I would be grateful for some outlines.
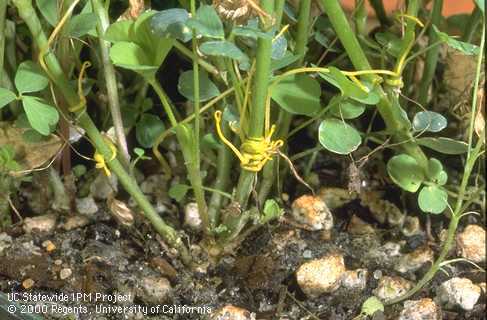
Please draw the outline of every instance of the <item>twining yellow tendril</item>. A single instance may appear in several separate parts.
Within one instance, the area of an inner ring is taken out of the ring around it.
[[[78,94],[79,100],[78,104],[70,108],[69,109],[70,112],[76,112],[80,111],[85,108],[86,104],[86,99],[83,93],[83,89],[82,84],[86,71],[86,69],[90,67],[91,65],[90,61],[85,61],[82,66],[79,74],[78,81]]]
[[[272,156],[277,153],[279,148],[284,144],[283,140],[278,140],[272,141],[272,137],[277,127],[273,125],[264,137],[256,138],[246,138],[241,145],[240,150],[233,145],[223,134],[221,128],[222,111],[215,111],[214,116],[217,133],[220,138],[235,154],[239,159],[243,169],[254,172],[260,172],[262,169],[269,160],[272,160]]]
[[[415,22],[421,27],[424,28],[424,24],[421,21],[421,20],[414,16],[406,14],[398,14],[397,13],[396,18],[402,18],[400,17],[406,18]]]
[[[96,168],[98,169],[102,169],[104,172],[106,176],[110,177],[111,173],[107,166],[107,163],[103,155],[96,150],[94,154],[93,159],[96,163]],[[109,147],[112,153],[112,154],[108,161],[109,162],[115,159],[117,155],[117,150],[115,146],[109,139],[105,138],[105,140]]]

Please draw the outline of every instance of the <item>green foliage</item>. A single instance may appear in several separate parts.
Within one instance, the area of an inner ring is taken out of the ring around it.
[[[187,26],[195,29],[198,35],[210,38],[221,39],[223,40],[225,36],[224,31],[223,25],[220,19],[213,6],[207,5],[203,5],[198,8],[195,18],[190,18],[187,22]]]
[[[42,71],[38,65],[31,61],[25,61],[19,65],[15,77],[15,84],[16,88],[20,94],[36,92],[40,91],[46,88],[49,82],[47,78]]]
[[[387,164],[387,171],[394,183],[398,185],[403,189],[409,192],[416,192],[420,187],[425,178],[422,167],[417,163],[416,159],[409,155],[405,154],[401,154],[391,158]]]
[[[57,123],[59,119],[59,114],[55,108],[42,102],[42,100],[38,98],[29,96],[22,96],[22,104],[30,124],[35,130],[44,135],[49,135],[53,128]]]
[[[136,138],[138,142],[141,146],[145,148],[149,148],[153,146],[156,140],[161,133],[165,131],[165,127],[163,123],[159,117],[155,115],[143,113],[140,118],[136,125]]]
[[[11,91],[4,88],[0,88],[0,109],[7,105],[16,99],[16,95],[12,92]]]
[[[361,313],[361,314],[369,316],[373,316],[377,311],[384,311],[384,306],[382,302],[377,298],[375,296],[371,296],[362,304]]]
[[[429,213],[435,214],[439,214],[443,212],[447,208],[448,204],[448,196],[446,191],[442,188],[436,185],[426,186],[422,188],[419,194],[418,199],[418,203],[422,211]]]
[[[468,151],[468,147],[467,143],[449,138],[443,137],[434,138],[432,137],[424,137],[416,139],[417,143],[421,145],[436,151],[444,154],[455,155],[463,154]]]
[[[192,39],[192,33],[190,29],[186,24],[189,18],[189,13],[184,9],[176,8],[161,11],[155,14],[151,21],[151,26],[155,34],[161,37],[170,37],[186,42]]]
[[[321,77],[323,78],[331,84],[338,88],[343,96],[358,100],[359,101],[365,101],[368,97],[368,93],[361,88],[355,83],[350,80],[339,70],[334,67],[329,67],[329,73],[320,73]]]
[[[319,127],[318,137],[320,142],[323,147],[332,152],[345,155],[350,153],[357,149],[361,142],[361,137],[356,129],[343,121],[338,119],[330,118],[322,121]]]
[[[203,102],[208,100],[219,95],[219,91],[217,87],[209,78],[207,73],[202,70],[199,76],[199,99]],[[194,91],[193,72],[192,70],[186,71],[181,74],[178,81],[178,89],[179,93],[189,100],[194,102]]]
[[[445,33],[440,31],[437,27],[433,25],[433,29],[434,29],[439,39],[444,42],[450,47],[459,51],[466,55],[478,55],[479,53],[479,47],[475,45],[457,40],[454,38]]]
[[[51,26],[54,27],[57,25],[59,19],[59,15],[57,5],[57,1],[49,0],[36,0],[37,9],[38,8],[42,15]]]
[[[231,42],[227,41],[207,41],[200,46],[200,50],[204,55],[225,57],[239,61],[248,60],[248,58],[236,45]]]
[[[183,184],[174,184],[169,190],[168,195],[172,198],[178,202],[180,202],[183,200],[187,193],[191,188],[190,186]]]
[[[330,108],[330,113],[334,116],[338,118],[347,119],[354,119],[362,115],[365,111],[365,107],[362,103],[355,101],[351,99],[341,99],[341,97],[334,97],[330,103],[334,106]],[[333,103],[335,99],[339,99],[341,101],[336,104]]]
[[[321,89],[319,83],[310,76],[302,74],[298,74],[285,77],[271,88],[271,97],[280,107],[293,114],[298,114],[311,116],[321,109],[320,99],[321,93]]]
[[[2,145],[4,146],[0,146],[0,177],[2,175],[1,174],[5,174],[11,171],[15,171],[20,170],[20,166],[15,159],[15,151],[13,146],[9,145]]]
[[[422,111],[417,113],[414,117],[412,125],[413,125],[413,130],[420,132],[425,131],[434,132],[438,132],[444,129],[447,125],[447,121],[445,117],[438,113],[430,111]]]

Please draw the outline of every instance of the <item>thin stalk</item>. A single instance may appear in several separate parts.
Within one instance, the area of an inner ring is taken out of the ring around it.
[[[299,8],[296,38],[295,54],[300,57],[294,64],[295,67],[302,67],[306,51],[309,35],[309,22],[311,6],[311,0],[301,0],[299,3]],[[259,192],[259,201],[263,204],[273,185],[275,177],[275,174],[279,174],[276,168],[277,161],[272,161],[265,166],[263,172],[263,179],[264,181],[261,186]],[[281,108],[279,111],[278,122],[278,128],[277,137],[279,138],[286,139],[290,128],[293,116],[292,114]]]
[[[376,14],[376,16],[383,27],[387,27],[391,24],[388,18],[387,17],[385,9],[382,0],[369,0],[370,3]]]
[[[117,143],[121,151],[123,163],[128,167],[130,161],[130,157],[124,130],[122,115],[121,115],[115,70],[109,55],[109,49],[110,43],[102,38],[110,24],[107,12],[106,10],[99,0],[91,0],[92,7],[98,19],[97,28],[98,36],[105,79],[108,98],[108,103],[111,115]]]
[[[223,191],[228,190],[229,186],[230,178],[230,174],[232,163],[233,155],[230,149],[225,147],[221,147],[218,152],[217,163],[217,169],[216,178],[213,187],[214,189]],[[217,193],[213,193],[209,202],[208,214],[210,221],[210,228],[213,229],[218,226],[220,219],[220,211],[222,204],[222,195]],[[230,132],[229,128],[225,122],[222,126],[222,130],[224,134],[228,136]]]
[[[160,217],[138,186],[135,180],[130,176],[117,158],[107,162],[111,170],[118,178],[124,188],[134,199],[157,231],[169,245],[177,249],[183,262],[187,264],[191,263],[191,257],[180,236],[175,229],[170,226]],[[60,66],[59,62],[54,54],[49,52],[44,58],[53,82],[65,98],[71,108],[79,105],[79,98],[76,92],[69,82]],[[43,31],[38,17],[32,5],[30,0],[11,0],[17,8],[20,16],[27,25],[38,48],[45,48],[47,45],[47,39]],[[110,159],[112,152],[86,111],[83,111],[77,115],[78,123],[84,130],[96,149],[103,155],[105,159]]]
[[[407,141],[411,142],[401,144],[401,148],[416,159],[421,166],[426,169],[427,163],[427,159],[419,146],[414,142],[406,124],[402,119],[402,111],[399,104],[397,95],[392,88],[388,89],[386,93],[379,87],[380,99],[377,108],[386,125],[387,129],[393,136],[396,142]],[[320,0],[330,20],[337,35],[345,49],[352,63],[357,70],[370,70],[371,66],[354,33],[350,26],[338,0]],[[418,4],[418,0],[410,0],[410,8],[407,13],[412,13],[417,12]],[[369,74],[365,74],[364,78],[370,82],[375,83],[380,80],[377,75]],[[409,46],[405,45],[401,53],[409,52]],[[414,26],[409,24],[408,32],[409,37],[407,43],[409,43],[410,31]],[[404,63],[398,63],[401,67]]]
[[[169,118],[171,125],[175,130],[176,136],[182,151],[188,173],[188,178],[192,187],[196,202],[197,202],[199,212],[202,222],[203,230],[207,235],[209,232],[209,220],[206,202],[204,194],[203,185],[199,166],[196,166],[194,139],[194,133],[189,130],[189,132],[184,125],[178,123],[172,111],[171,105],[166,94],[158,82],[154,78],[147,80],[156,93],[162,104],[165,111]],[[195,118],[196,120],[198,114],[195,113]]]
[[[0,85],[2,82],[2,73],[4,72],[1,72],[4,68],[4,54],[6,38],[5,31],[6,33],[6,17],[7,1],[1,1],[0,3]],[[0,120],[1,118],[1,112],[0,114]]]
[[[184,55],[193,61],[196,60],[201,67],[209,73],[218,76],[219,72],[217,68],[203,59],[197,56],[199,55],[194,55],[192,51],[187,48],[183,44],[176,40],[176,41],[173,42],[174,49],[175,48]]]
[[[470,17],[467,22],[467,24],[465,27],[461,40],[465,42],[472,42],[473,37],[477,34],[476,32],[480,23],[482,22],[482,18],[483,16],[481,11],[478,7],[476,5]]]
[[[408,298],[420,290],[433,278],[440,268],[443,262],[447,256],[453,242],[456,230],[463,213],[462,210],[464,209],[463,204],[467,187],[472,171],[479,156],[485,152],[481,149],[484,145],[484,135],[485,131],[483,130],[475,147],[472,150],[472,140],[469,139],[467,158],[463,174],[461,183],[459,188],[457,200],[452,215],[448,230],[447,238],[437,259],[420,281],[409,291],[404,295],[390,301],[386,304],[393,304]],[[481,70],[482,61],[484,53],[485,41],[485,24],[484,22],[480,48],[480,52],[477,63],[476,76],[476,80],[474,83],[472,105],[476,105],[477,94],[479,86],[479,81]],[[472,113],[470,121],[471,127],[475,120],[475,113]],[[471,130],[469,133],[473,133]]]
[[[282,23],[282,19],[284,10],[284,5],[285,7],[286,0],[275,0],[275,26],[276,24],[278,31],[281,27]]]
[[[207,206],[200,170],[201,161],[200,156],[200,110],[201,104],[200,100],[199,65],[197,59],[193,59],[192,63],[193,71],[193,93],[194,99],[193,103],[195,115],[192,148],[191,152],[192,164],[187,161],[188,169],[188,174],[192,183],[193,189],[201,219],[202,219],[203,230],[205,234],[209,234],[211,232]],[[192,52],[194,57],[197,57],[197,34],[195,29],[192,30],[193,35],[192,40]],[[196,16],[196,0],[190,0],[190,10],[193,17]]]
[[[428,100],[428,94],[430,86],[434,77],[439,57],[440,47],[436,46],[427,52],[426,57],[423,74],[419,85],[418,98],[418,103],[423,106],[425,106]],[[429,27],[428,34],[428,45],[430,46],[434,44],[438,41],[438,36],[433,27],[433,25],[438,26],[441,20],[442,16],[441,14],[443,5],[443,0],[434,0],[433,8],[431,15],[431,23]]]
[[[265,112],[271,66],[272,39],[259,38],[258,41],[256,59],[256,68],[255,75],[253,79],[253,92],[249,117],[249,130],[248,134],[250,138],[259,138],[263,136],[264,132]],[[236,198],[241,207],[245,207],[253,187],[255,176],[254,172],[242,170],[237,187]],[[272,14],[274,7],[274,0],[263,0],[260,4],[262,9],[267,13]],[[268,26],[262,26],[265,30]]]

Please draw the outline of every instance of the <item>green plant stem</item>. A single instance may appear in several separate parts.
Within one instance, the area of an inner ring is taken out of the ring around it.
[[[271,66],[272,39],[259,38],[258,41],[256,59],[256,70],[253,80],[252,91],[252,95],[249,118],[249,129],[248,134],[250,138],[261,138],[264,133],[265,112]],[[243,208],[247,206],[248,199],[252,190],[255,177],[256,176],[254,172],[243,170],[240,176],[236,193],[236,200]],[[260,4],[262,9],[267,13],[272,14],[274,7],[274,0],[263,0]],[[266,29],[267,25],[262,27]]]
[[[477,33],[476,31],[477,31],[479,25],[482,21],[482,17],[483,17],[481,10],[476,5],[470,17],[467,22],[467,24],[465,27],[461,40],[465,42],[472,42],[473,38]]]
[[[412,136],[408,130],[408,124],[402,118],[402,111],[399,104],[398,95],[393,88],[389,88],[385,91],[379,88],[380,99],[377,108],[386,125],[387,129],[393,136],[395,142],[412,141],[401,144],[401,148],[410,155],[415,158],[419,165],[426,170],[427,166],[427,159],[420,147],[414,141]],[[357,70],[370,70],[371,67],[357,39],[350,26],[338,0],[320,0],[330,20],[337,35],[345,49],[352,63]],[[402,53],[409,52],[410,48],[411,28],[414,33],[414,25],[409,23],[407,27],[408,36],[403,47]],[[417,12],[418,4],[418,0],[411,0],[408,10],[408,14]],[[377,75],[370,74],[363,77],[372,83],[376,83],[379,79]],[[414,43],[414,34],[412,36]]]
[[[370,3],[376,14],[376,16],[383,27],[387,27],[391,24],[388,18],[387,17],[383,3],[383,0],[369,0]]]
[[[177,249],[183,262],[187,264],[191,262],[190,254],[181,239],[180,235],[160,217],[138,186],[135,180],[129,175],[121,164],[118,159],[114,159],[108,162],[108,166],[117,176],[127,192],[132,196],[157,231],[169,245]],[[71,107],[77,106],[79,102],[79,98],[76,92],[66,77],[57,59],[53,53],[49,52],[44,58],[52,80]],[[30,0],[11,0],[17,8],[20,16],[27,25],[38,48],[45,48],[47,45],[47,39],[43,31],[39,20]],[[105,159],[110,159],[112,152],[86,111],[81,111],[77,116],[78,123],[85,131],[90,140],[98,151],[103,155]]]
[[[194,133],[187,129],[187,127],[182,124],[178,124],[171,107],[171,104],[166,94],[158,82],[153,77],[152,79],[148,79],[148,81],[158,96],[165,111],[169,118],[171,125],[175,130],[176,136],[182,151],[185,162],[188,172],[188,176],[195,198],[205,234],[210,234],[209,225],[209,220],[207,207],[204,193],[202,180],[199,166],[195,165],[196,161],[194,157],[195,156]]]
[[[286,0],[275,0],[275,9],[274,7],[275,15],[275,23],[278,29],[280,29],[282,24],[282,20],[284,9],[284,5],[285,7]]]
[[[214,189],[223,191],[229,188],[231,166],[232,164],[233,155],[230,149],[225,147],[221,147],[218,152],[217,163],[217,169],[216,178],[213,187]],[[210,227],[212,230],[218,226],[220,219],[220,211],[222,204],[222,195],[217,193],[213,193],[209,202],[209,206],[208,213],[210,221]],[[224,122],[222,125],[222,130],[225,135],[228,136],[230,132],[228,125]]]
[[[196,60],[200,66],[210,74],[217,76],[219,75],[219,72],[217,68],[203,59],[199,57],[194,55],[192,51],[187,48],[181,43],[177,40],[176,39],[173,43],[174,48],[175,48],[184,55],[193,61]]]
[[[418,103],[423,106],[425,106],[428,100],[428,94],[430,86],[434,77],[438,61],[440,48],[438,45],[427,52],[426,57],[423,74],[419,85],[418,98]],[[438,41],[438,36],[433,27],[433,25],[438,26],[441,21],[441,13],[443,4],[443,0],[434,0],[433,8],[431,15],[431,23],[429,27],[428,34],[428,45],[430,46]]]
[[[4,72],[1,72],[4,68],[4,54],[6,38],[6,17],[7,1],[1,1],[0,3],[0,85],[2,82],[2,73]],[[1,118],[1,111],[0,113],[0,120]]]
[[[472,150],[472,140],[469,139],[467,158],[463,174],[461,183],[459,188],[458,195],[452,214],[448,230],[447,238],[437,259],[420,281],[409,291],[404,295],[390,301],[386,304],[393,304],[408,298],[420,290],[433,278],[440,268],[443,262],[447,256],[453,242],[458,224],[462,216],[463,204],[467,187],[472,171],[479,156],[484,153],[482,149],[484,145],[485,140],[484,136],[485,130],[482,131],[476,145]],[[477,94],[481,69],[482,61],[484,53],[485,41],[485,23],[484,21],[480,48],[480,52],[477,63],[476,76],[476,80],[474,83],[472,105],[476,105]],[[475,113],[472,113],[470,120],[471,129],[475,120]]]
[[[115,133],[117,143],[121,151],[123,163],[128,168],[130,157],[128,149],[120,107],[116,76],[114,67],[110,59],[109,52],[110,43],[102,38],[110,23],[107,12],[99,0],[91,0],[92,7],[98,19],[97,29],[103,67],[108,98],[108,104],[109,106]]]
[[[295,67],[301,67],[303,64],[306,52],[309,35],[309,20],[311,8],[311,0],[301,0],[299,3],[299,10],[296,37],[295,54],[300,58],[292,65]],[[276,169],[278,161],[271,161],[263,168],[263,182],[260,187],[259,192],[259,202],[263,203],[267,197],[274,183],[275,175],[280,173]],[[288,135],[293,118],[292,114],[281,108],[279,111],[278,122],[278,130],[276,136],[281,139],[286,139]]]

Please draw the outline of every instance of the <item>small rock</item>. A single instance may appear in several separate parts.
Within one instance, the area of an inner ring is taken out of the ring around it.
[[[401,232],[407,237],[409,237],[417,234],[421,232],[420,221],[418,217],[412,216],[406,216],[404,220],[403,226],[401,228]]]
[[[44,247],[45,248],[47,252],[51,252],[55,250],[56,249],[56,245],[50,240],[47,240],[42,243],[42,247]]]
[[[154,257],[151,261],[151,265],[161,273],[161,275],[166,276],[170,279],[174,281],[177,277],[177,272],[171,264],[165,259],[161,257]]]
[[[410,253],[404,255],[400,258],[395,267],[395,270],[402,273],[411,272],[415,271],[421,268],[425,263],[429,262],[433,262],[434,258],[434,254],[432,249],[428,246],[422,246]]]
[[[161,304],[169,299],[172,289],[170,283],[166,278],[160,277],[149,276],[144,278],[140,281],[140,286],[137,291],[137,295],[138,295],[140,299],[149,304]]]
[[[68,278],[72,275],[72,270],[69,268],[65,268],[61,269],[61,270],[59,274],[60,279],[63,280],[67,279]]]
[[[473,283],[470,279],[455,277],[443,283],[437,290],[437,297],[441,302],[446,304],[448,308],[456,306],[460,306],[463,310],[472,310],[479,298],[481,293],[481,288]]]
[[[42,233],[50,233],[55,229],[57,217],[52,214],[45,214],[47,215],[38,216],[24,219],[23,225],[23,229],[25,233],[41,232]]]
[[[201,228],[202,221],[199,212],[197,203],[193,202],[187,203],[184,209],[184,223],[193,229],[198,230]]]
[[[85,216],[81,215],[75,215],[67,218],[66,221],[60,227],[67,231],[83,227],[89,224],[90,220]]]
[[[348,189],[339,188],[331,187],[324,187],[319,190],[319,196],[326,204],[328,208],[332,210],[340,207],[350,202],[358,196],[354,193],[350,193]]]
[[[146,178],[141,184],[140,186],[141,190],[144,194],[153,194],[161,188],[161,184],[165,184],[166,179],[163,175],[157,174],[153,175],[151,175]]]
[[[404,308],[399,316],[398,320],[441,320],[441,311],[439,307],[435,303],[432,299],[428,298],[424,298],[419,300],[408,300],[404,302]]]
[[[316,297],[323,293],[329,293],[335,291],[340,285],[340,280],[346,270],[345,268],[343,256],[340,254],[331,254],[318,259],[312,260],[301,265],[296,272],[297,283],[305,294],[311,297]]]
[[[116,175],[113,174],[108,177],[102,172],[100,172],[90,186],[90,194],[97,199],[107,200],[111,196],[117,193],[118,189],[118,181]]]
[[[397,277],[383,276],[379,281],[377,288],[373,292],[375,296],[384,302],[387,302],[401,296],[407,292],[413,285],[407,280],[401,277]]]
[[[367,269],[356,269],[358,270],[345,271],[341,279],[341,285],[347,289],[354,290],[363,290],[366,288],[368,271]]]
[[[90,216],[96,213],[99,209],[93,197],[91,196],[87,196],[89,197],[82,198],[78,198],[75,200],[77,212],[84,215],[89,216]]]
[[[2,233],[0,233],[0,255],[2,254],[4,250],[9,248],[12,244],[12,239],[9,235],[4,232]]]
[[[22,283],[23,288],[28,289],[32,288],[33,287],[35,283],[33,279],[27,278],[29,279],[25,279]]]
[[[133,225],[134,223],[134,214],[130,208],[123,202],[114,198],[109,198],[108,202],[108,206],[109,208],[113,218],[120,224],[124,226],[129,227]]]
[[[211,320],[255,320],[256,318],[255,314],[248,311],[248,310],[238,307],[231,305],[227,305],[215,311],[211,316]]]
[[[486,253],[486,233],[484,229],[480,226],[476,225],[468,225],[463,232],[458,234],[456,239],[457,243],[457,250],[459,255],[464,258],[472,261],[476,263],[480,263],[485,261]]]
[[[353,215],[348,225],[347,230],[350,234],[354,235],[358,235],[371,234],[375,233],[375,230],[372,225],[371,225],[367,223],[357,216]]]
[[[308,227],[312,230],[331,230],[333,226],[333,217],[325,202],[318,197],[310,195],[303,195],[294,201],[292,205],[292,215],[295,221]]]
[[[63,261],[59,259],[56,259],[54,262],[55,265],[58,266],[62,265]]]

